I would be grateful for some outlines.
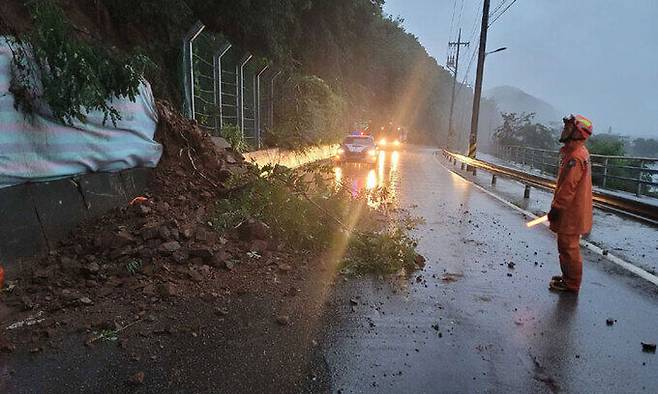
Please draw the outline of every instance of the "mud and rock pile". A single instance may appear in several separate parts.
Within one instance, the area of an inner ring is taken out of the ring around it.
[[[164,155],[151,180],[148,194],[134,200],[128,206],[116,209],[101,217],[82,224],[54,251],[45,257],[26,262],[15,281],[15,288],[4,297],[8,306],[18,311],[40,311],[53,312],[68,308],[80,308],[111,299],[118,303],[153,302],[183,294],[217,270],[231,270],[235,264],[233,258],[254,244],[265,254],[269,246],[266,226],[258,222],[245,223],[235,234],[220,234],[214,230],[209,219],[216,201],[226,190],[223,185],[232,175],[241,173],[247,165],[240,154],[234,152],[227,146],[218,145],[192,121],[182,117],[166,103],[158,102],[159,122],[156,138],[164,147]]]

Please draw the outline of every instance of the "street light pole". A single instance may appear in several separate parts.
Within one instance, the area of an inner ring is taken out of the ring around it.
[[[484,0],[480,37],[476,81],[473,102],[473,107],[471,123],[471,129],[469,141],[469,150],[468,155],[471,159],[476,157],[477,143],[477,138],[479,115],[482,87],[482,83],[484,67],[484,63],[486,55],[486,49],[487,31],[489,23],[489,18],[490,0]]]

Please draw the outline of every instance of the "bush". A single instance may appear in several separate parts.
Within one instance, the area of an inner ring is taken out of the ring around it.
[[[402,271],[411,273],[416,267],[416,241],[408,236],[404,230],[395,224],[390,228],[381,232],[369,232],[359,233],[351,238],[348,249],[348,254],[343,264],[345,271],[360,274],[365,274],[369,273],[387,275]]]
[[[251,149],[250,145],[247,143],[242,132],[238,126],[234,125],[229,125],[222,127],[220,134],[231,146],[234,151],[242,153]]]
[[[375,191],[376,197],[363,193],[353,196],[349,191],[334,183],[328,167],[318,165],[301,170],[292,170],[278,166],[254,167],[247,177],[247,183],[235,184],[231,198],[220,200],[212,220],[214,228],[222,232],[230,231],[248,219],[255,218],[269,225],[278,238],[297,250],[321,251],[334,250],[344,259],[341,263],[346,271],[360,274],[365,273],[390,274],[403,270],[409,272],[415,268],[415,241],[405,233],[414,223],[405,216],[401,219],[393,219],[388,210],[388,204],[380,203],[386,194],[381,191]],[[347,245],[346,251],[336,245]]]

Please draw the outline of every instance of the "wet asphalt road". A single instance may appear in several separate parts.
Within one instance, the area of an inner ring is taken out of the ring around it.
[[[429,149],[410,148],[398,154],[391,169],[391,152],[386,155],[389,162],[377,171],[394,180],[395,193],[402,206],[416,206],[411,211],[427,221],[415,231],[420,240],[419,250],[428,260],[427,268],[412,278],[385,282],[370,277],[342,282],[335,290],[330,304],[336,306],[328,315],[321,360],[327,387],[331,392],[368,392],[421,393],[444,392],[566,392],[629,393],[658,391],[658,355],[642,352],[641,341],[658,342],[658,293],[656,288],[620,270],[596,255],[585,252],[584,282],[579,297],[560,295],[547,291],[548,278],[559,273],[554,235],[544,226],[526,230],[524,217],[444,168]],[[341,176],[367,184],[371,170],[358,167],[341,169]],[[649,240],[656,237],[656,230],[648,229],[644,237]],[[605,323],[609,317],[616,321],[611,327]]]
[[[376,166],[345,165],[334,174],[355,191],[387,185],[399,203],[427,221],[416,229],[420,251],[427,259],[427,267],[410,278],[346,278],[337,274],[336,262],[321,260],[300,264],[280,281],[258,265],[222,275],[227,296],[177,299],[152,311],[158,318],[135,327],[124,351],[114,343],[100,343],[91,349],[82,345],[86,335],[73,333],[53,351],[33,354],[24,349],[11,355],[0,354],[0,393],[239,393],[244,392],[283,393],[306,392],[422,393],[523,392],[629,393],[658,391],[658,355],[641,352],[641,341],[658,342],[658,290],[592,254],[586,254],[583,288],[578,298],[553,294],[546,289],[549,277],[559,272],[554,237],[544,226],[526,230],[524,217],[444,168],[431,149],[409,148],[399,152],[386,152]],[[655,239],[657,232],[620,219],[608,221],[605,214],[595,216],[595,226],[614,229],[616,220],[634,232],[632,240]],[[253,290],[241,293],[240,280],[234,289],[230,287],[239,274],[245,281],[262,278]],[[143,386],[128,386],[125,379],[140,370],[147,372]],[[522,193],[499,179],[500,193]],[[290,325],[281,326],[273,317],[283,314],[290,316]],[[629,256],[641,258],[629,242]],[[228,315],[214,313],[220,307],[228,309]],[[608,318],[617,320],[613,326],[605,325]],[[296,296],[289,296],[289,288],[296,288]]]

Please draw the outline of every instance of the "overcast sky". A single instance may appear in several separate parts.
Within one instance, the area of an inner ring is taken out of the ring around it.
[[[658,0],[518,0],[489,30],[487,49],[492,50],[505,45],[509,49],[486,58],[484,89],[502,85],[515,86],[550,103],[563,113],[582,113],[593,120],[596,132],[605,132],[610,125],[618,133],[658,138]],[[456,40],[458,27],[462,27],[463,40],[471,40],[471,50],[477,50],[482,0],[386,0],[386,13],[404,18],[407,30],[419,37],[421,42],[441,65],[445,64],[448,39]],[[471,57],[469,52],[460,57],[461,80]],[[474,59],[468,79],[471,85],[474,81],[476,64]],[[491,11],[503,0],[491,0]],[[452,11],[456,2],[456,11],[451,32]]]

